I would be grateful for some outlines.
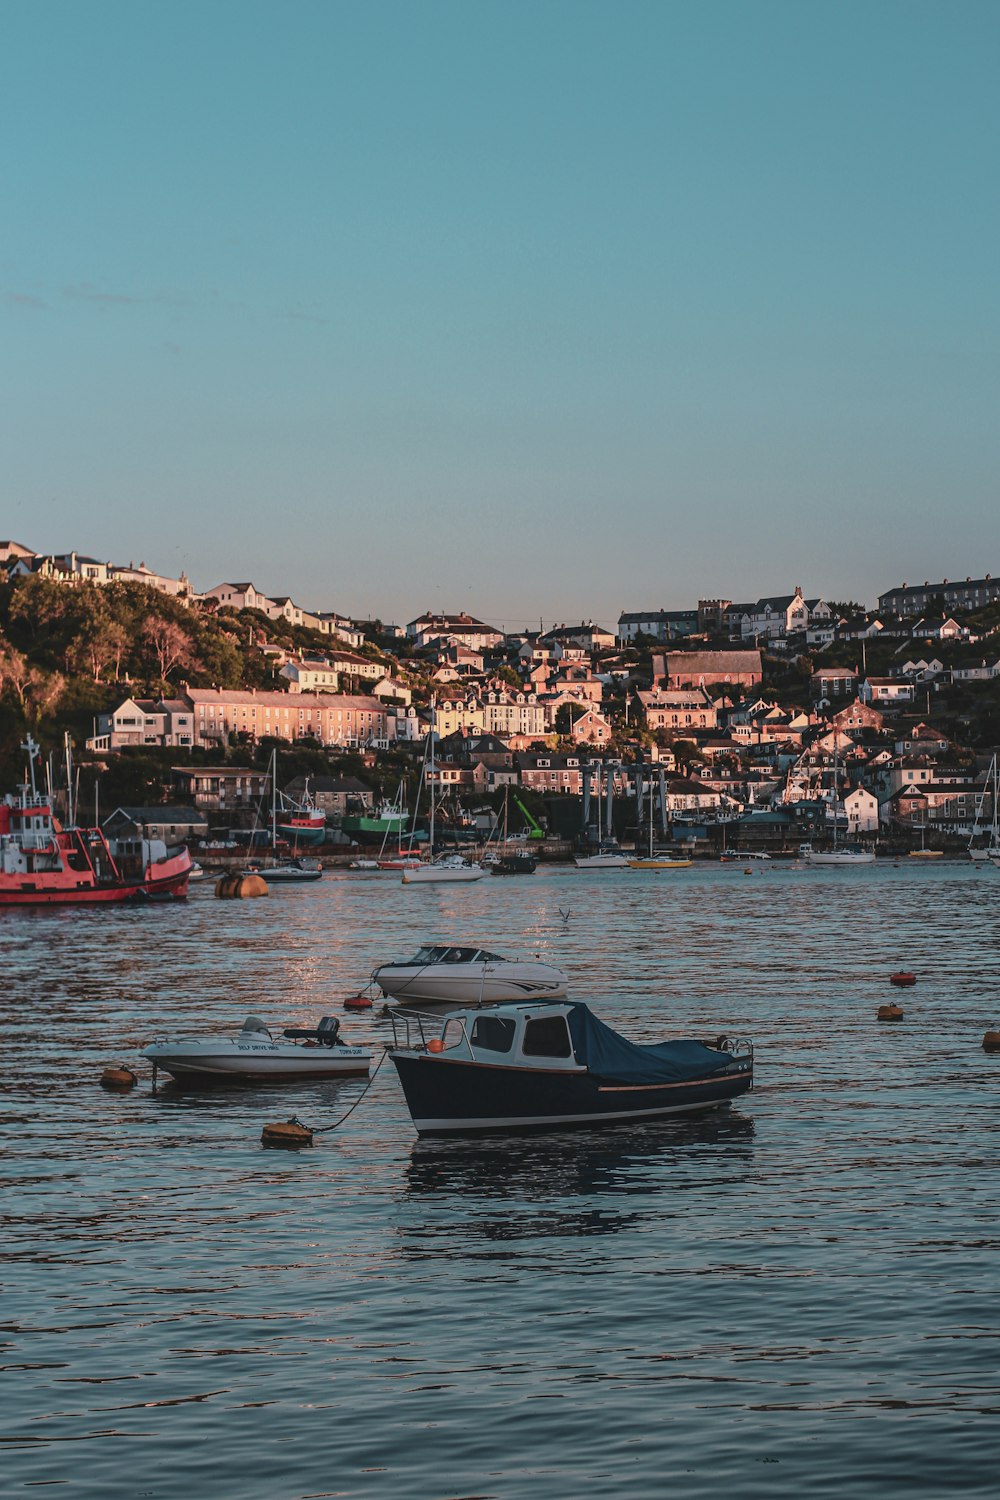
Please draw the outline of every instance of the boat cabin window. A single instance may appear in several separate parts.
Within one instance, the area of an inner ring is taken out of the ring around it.
[[[511,1051],[516,1028],[514,1020],[482,1015],[476,1017],[471,1034],[471,1044],[475,1047],[500,1053],[506,1053]]]
[[[558,1015],[526,1021],[522,1050],[525,1056],[554,1057],[571,1057],[570,1039],[565,1019],[562,1015]]]

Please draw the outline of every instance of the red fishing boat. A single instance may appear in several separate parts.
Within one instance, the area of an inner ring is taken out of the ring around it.
[[[28,777],[15,796],[8,795],[0,804],[0,906],[77,905],[103,904],[146,899],[177,899],[185,897],[193,863],[186,847],[170,850],[163,841],[137,838],[110,844],[99,827],[64,826],[52,811],[51,799],[38,792],[35,777],[35,763],[38,747],[29,736],[26,747],[29,763]]]

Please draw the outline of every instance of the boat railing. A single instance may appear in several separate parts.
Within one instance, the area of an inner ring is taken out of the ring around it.
[[[448,1016],[441,1030],[441,1015],[408,1010],[404,1012],[392,1010],[389,1017],[393,1032],[393,1048],[402,1051],[426,1052],[451,1051],[459,1049],[472,1060],[474,1056],[466,1026],[466,1018],[461,1016]]]

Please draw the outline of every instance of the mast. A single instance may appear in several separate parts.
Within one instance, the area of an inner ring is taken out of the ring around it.
[[[428,776],[430,797],[429,836],[429,848],[431,860],[434,856],[435,818],[435,811],[436,789],[434,772],[435,768],[436,698],[432,694],[429,732],[430,738],[428,770]]]
[[[272,854],[276,854],[277,832],[277,789],[276,785],[277,757],[276,746],[272,752],[271,770],[272,788]]]

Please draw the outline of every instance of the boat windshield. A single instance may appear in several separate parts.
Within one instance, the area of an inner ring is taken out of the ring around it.
[[[421,947],[415,956],[404,966],[408,967],[444,963],[503,962],[499,955],[469,947],[442,945],[434,945]]]

